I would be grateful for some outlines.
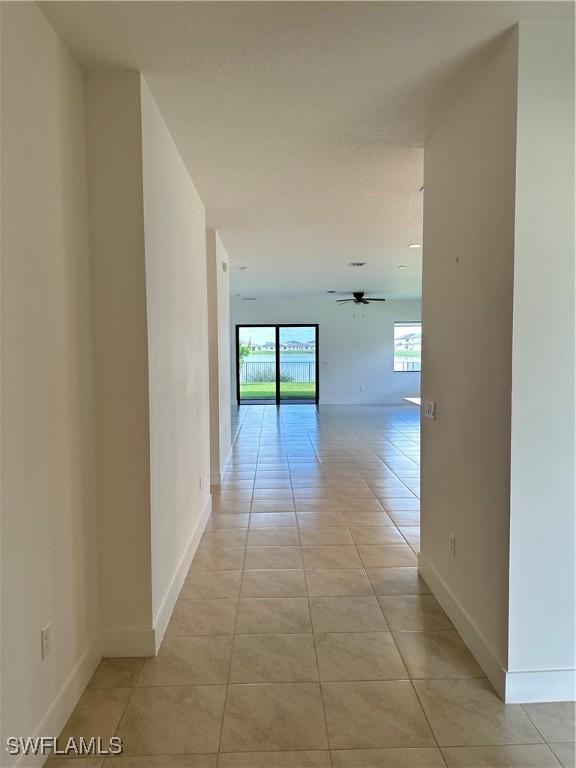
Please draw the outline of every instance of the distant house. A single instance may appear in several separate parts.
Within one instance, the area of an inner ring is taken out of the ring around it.
[[[315,350],[315,342],[308,342],[292,340],[280,343],[280,349],[284,351],[300,351],[309,352]],[[252,352],[259,351],[275,351],[276,347],[275,343],[272,341],[268,341],[260,343],[249,341],[247,345]]]
[[[248,345],[251,351],[266,351],[275,349],[275,344],[272,342],[257,343],[255,342],[249,342]]]
[[[288,341],[280,344],[280,349],[286,351],[311,351],[315,349],[315,343],[313,342],[292,341]]]
[[[396,349],[413,350],[419,350],[421,347],[421,333],[408,333],[401,336],[397,336],[395,339],[395,345]]]

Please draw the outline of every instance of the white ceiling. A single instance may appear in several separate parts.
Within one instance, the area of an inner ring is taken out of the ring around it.
[[[231,258],[233,290],[247,296],[276,296],[362,289],[389,298],[419,298],[422,251],[407,248],[408,243],[422,241],[423,142],[446,97],[465,82],[499,35],[517,21],[571,17],[571,3],[537,2],[428,2],[48,2],[41,7],[86,66],[124,66],[142,71],[207,207],[209,225],[218,229]],[[367,266],[353,271],[346,265],[351,261],[367,261]]]

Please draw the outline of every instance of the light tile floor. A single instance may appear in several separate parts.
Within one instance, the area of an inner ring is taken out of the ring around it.
[[[64,735],[119,735],[124,739],[125,757],[105,760],[52,761],[52,767],[77,764],[85,768],[411,768],[542,768],[574,765],[574,704],[503,705],[416,570],[419,541],[419,410],[414,406],[352,407],[289,405],[280,408],[248,405],[237,412],[233,461],[220,489],[214,489],[214,509],[156,659],[104,659],[64,730]]]

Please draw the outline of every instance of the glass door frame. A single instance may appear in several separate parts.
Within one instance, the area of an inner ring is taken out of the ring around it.
[[[312,403],[319,404],[319,323],[241,323],[235,325],[235,343],[236,379],[236,395],[238,405],[257,404],[265,404],[269,402],[276,405],[285,404]],[[240,332],[241,328],[274,328],[275,344],[275,370],[276,374],[275,387],[275,398],[271,398],[267,401],[261,400],[241,400],[240,394]],[[280,328],[301,328],[314,328],[315,334],[315,398],[295,398],[291,399],[281,398],[280,379]]]

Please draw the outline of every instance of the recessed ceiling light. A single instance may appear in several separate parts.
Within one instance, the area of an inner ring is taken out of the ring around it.
[[[236,268],[240,271],[245,271],[249,268],[246,266],[239,266]]]
[[[407,269],[406,265],[399,265],[396,269],[403,270]]]
[[[246,301],[256,301],[256,298],[254,297],[244,297],[243,300]]]
[[[417,249],[422,248],[422,244],[418,243],[410,243],[409,242],[408,247],[412,249]]]
[[[366,262],[351,262],[347,265],[350,267],[362,267],[366,265]]]

